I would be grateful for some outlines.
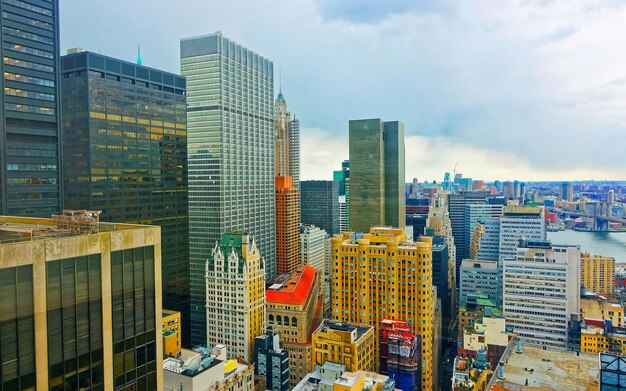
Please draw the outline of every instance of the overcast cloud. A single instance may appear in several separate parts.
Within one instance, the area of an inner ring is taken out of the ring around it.
[[[268,1],[203,0],[173,1],[159,0],[61,0],[61,50],[76,46],[134,62],[139,41],[144,65],[179,73],[179,38],[220,32],[274,61],[275,71],[282,69],[283,91],[290,110],[302,121],[302,177],[306,179],[329,179],[342,160],[348,158],[347,131],[349,119],[379,117],[406,123],[407,178],[439,180],[458,163],[458,171],[476,179],[564,180],[587,179],[626,179],[626,4],[621,1],[430,1],[328,0]]]

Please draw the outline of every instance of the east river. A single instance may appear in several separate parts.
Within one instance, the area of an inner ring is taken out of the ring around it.
[[[626,263],[626,232],[618,232],[614,233],[608,232],[585,232],[581,231],[565,230],[566,231],[548,232],[548,239],[555,244],[580,244],[583,251],[587,251],[593,254],[614,257],[617,263]]]

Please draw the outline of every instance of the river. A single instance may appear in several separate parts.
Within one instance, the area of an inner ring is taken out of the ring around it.
[[[581,231],[565,230],[566,231],[548,232],[548,239],[555,244],[580,244],[583,251],[587,251],[596,255],[609,256],[615,258],[616,263],[626,263],[626,232],[619,232],[615,233],[605,232],[585,232]]]

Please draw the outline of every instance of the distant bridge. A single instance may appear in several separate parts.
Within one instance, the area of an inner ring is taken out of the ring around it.
[[[551,208],[551,211],[556,213],[560,215],[574,217],[583,217],[593,219],[594,223],[594,230],[608,230],[608,223],[611,222],[615,223],[619,223],[626,226],[626,218],[622,218],[610,215],[610,207],[605,203],[600,203],[595,209],[596,213],[592,214],[587,213],[579,211],[574,211],[564,210],[560,208]]]

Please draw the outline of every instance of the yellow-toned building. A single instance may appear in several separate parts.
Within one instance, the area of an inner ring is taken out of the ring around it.
[[[374,371],[377,365],[375,359],[377,348],[376,350],[375,337],[376,333],[374,327],[365,325],[337,321],[325,319],[313,334],[312,341],[312,361],[311,370],[315,369],[316,365],[323,365],[326,361],[345,365],[347,371],[352,371],[363,370]]]
[[[66,211],[51,219],[0,216],[0,313],[2,332],[0,370],[4,390],[100,389],[107,390],[134,388],[139,381],[149,389],[163,390],[163,347],[158,326],[162,324],[161,285],[161,236],[159,227],[129,224],[99,223],[99,211]],[[141,366],[152,370],[136,371],[139,359],[135,360],[137,352],[142,352]],[[126,371],[133,372],[133,379],[125,377]]]
[[[580,317],[582,320],[589,319],[598,319],[604,321],[611,321],[612,326],[617,327],[625,327],[624,318],[624,306],[620,303],[612,302],[605,298],[600,296],[586,297],[588,298],[583,297],[580,301]]]
[[[422,390],[431,390],[436,381],[433,371],[433,340],[434,292],[432,281],[432,238],[425,237],[418,241],[407,239],[404,230],[385,227],[374,227],[366,234],[345,233],[333,236],[333,285],[332,316],[334,320],[366,324],[377,328],[383,318],[402,319],[414,326],[412,332],[421,335],[422,347]]]
[[[290,390],[312,369],[312,335],[319,325],[323,316],[323,306],[320,272],[311,266],[305,265],[294,273],[280,276],[271,282],[270,288],[266,291],[267,313],[268,323],[274,330],[280,334],[280,341],[282,345],[289,353],[289,364]]]
[[[162,312],[162,326],[163,348],[163,352],[164,356],[170,356],[175,357],[180,353],[182,348],[181,345],[181,315],[179,311],[164,310]]]
[[[599,294],[613,294],[615,286],[615,259],[611,257],[607,257],[598,255],[591,255],[587,251],[581,255],[581,283],[586,289]]]
[[[345,371],[333,384],[333,391],[382,391],[384,386],[385,386],[393,382],[388,376],[366,371],[360,370],[355,372]],[[386,386],[385,389],[389,389]]]
[[[611,353],[626,356],[626,330],[622,328],[617,329],[613,329],[591,326],[584,326],[581,330],[581,352],[587,354],[596,355],[599,353]]]
[[[479,222],[476,225],[471,234],[470,247],[470,259],[476,259],[478,253],[480,249],[480,243],[484,235],[485,229],[484,224]]]
[[[255,241],[243,232],[235,232],[222,235],[220,243],[216,244],[206,264],[206,305],[207,327],[207,346],[214,346],[218,344],[224,344],[228,349],[228,358],[241,358],[247,362],[252,362],[255,338],[265,333],[266,325],[265,313],[266,309],[265,290],[265,268]]]

